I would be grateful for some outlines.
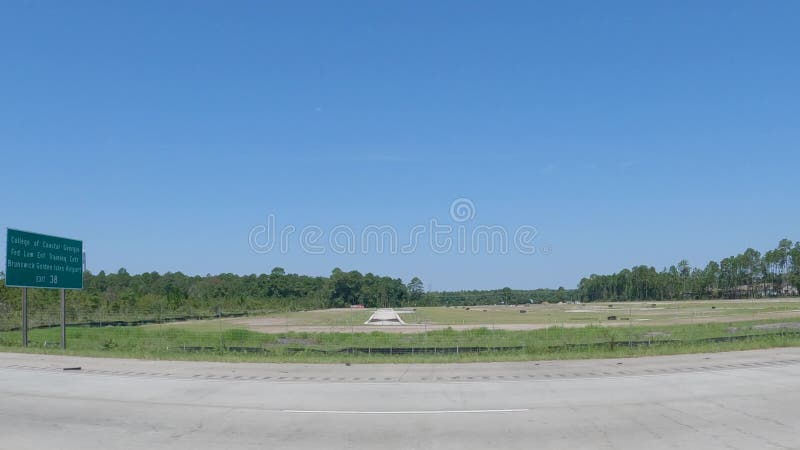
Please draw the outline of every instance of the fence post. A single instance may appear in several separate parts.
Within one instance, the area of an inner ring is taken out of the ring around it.
[[[217,308],[218,321],[219,327],[220,352],[220,353],[224,353],[224,343],[222,327],[221,316],[221,306]]]

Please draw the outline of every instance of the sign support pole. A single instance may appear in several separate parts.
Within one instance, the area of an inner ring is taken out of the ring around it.
[[[27,348],[28,344],[28,307],[27,303],[28,293],[28,288],[22,288],[22,346]]]
[[[60,309],[61,313],[61,348],[66,350],[66,341],[65,318],[65,289],[61,288],[60,291],[60,295],[61,305]]]

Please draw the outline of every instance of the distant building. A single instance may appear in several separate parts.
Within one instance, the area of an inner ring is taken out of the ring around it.
[[[798,294],[798,289],[794,286],[788,283],[785,283],[781,286],[780,293],[783,296],[797,296]]]

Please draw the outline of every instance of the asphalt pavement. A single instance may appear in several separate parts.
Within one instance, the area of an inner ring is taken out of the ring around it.
[[[547,448],[558,449],[716,449],[800,449],[800,348],[626,359],[508,363],[451,364],[309,365],[148,361],[0,353],[0,449],[78,449],[101,448],[150,449],[272,448],[289,449],[487,449]]]

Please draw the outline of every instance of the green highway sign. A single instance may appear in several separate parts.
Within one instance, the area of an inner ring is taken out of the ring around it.
[[[6,286],[40,288],[83,289],[83,254],[82,241],[10,229],[7,229],[6,265],[5,282]]]

